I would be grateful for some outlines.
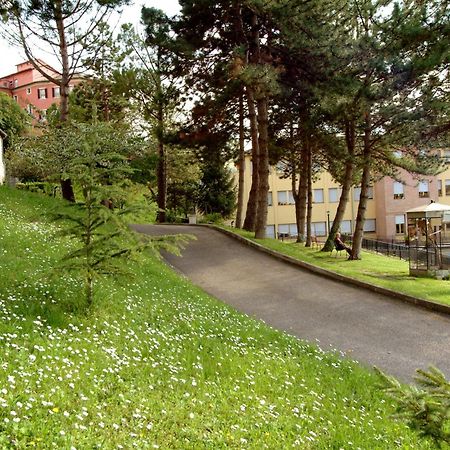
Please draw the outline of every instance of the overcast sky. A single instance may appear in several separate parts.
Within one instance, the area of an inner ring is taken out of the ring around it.
[[[133,5],[125,7],[119,20],[122,23],[131,23],[138,26],[140,19],[140,11],[142,6],[159,8],[166,12],[167,15],[172,16],[178,13],[180,8],[177,0],[136,0]],[[0,36],[0,77],[13,73],[16,69],[16,65],[26,60],[23,51],[19,48],[10,47]],[[52,64],[51,57],[47,54],[43,53],[38,56],[50,64]],[[117,16],[114,20],[114,24],[118,21]]]

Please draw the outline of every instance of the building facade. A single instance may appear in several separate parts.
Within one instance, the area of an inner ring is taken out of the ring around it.
[[[450,205],[450,150],[443,150],[442,155],[447,161],[446,170],[437,176],[424,177],[419,180],[405,171],[400,172],[399,182],[389,177],[385,177],[375,183],[370,189],[364,228],[366,237],[387,240],[403,241],[407,232],[406,217],[406,211],[415,207],[426,205],[432,201]],[[269,176],[268,210],[266,236],[273,238],[287,236],[296,236],[298,232],[296,222],[294,200],[292,193],[291,178],[282,178],[282,172],[271,166]],[[326,172],[322,172],[313,184],[312,234],[320,238],[325,238],[332,225],[340,199],[341,189],[338,183]],[[350,235],[354,233],[360,193],[360,187],[352,187],[349,199],[341,226],[341,233]],[[247,156],[245,162],[245,172],[244,217],[250,189],[252,169],[251,157]]]
[[[29,62],[24,62],[16,66],[16,72],[0,77],[0,92],[4,92],[12,98],[37,121],[44,121],[46,116],[46,112],[49,107],[54,104],[59,104],[60,100],[60,87],[56,84],[49,81]],[[56,79],[60,79],[60,74],[44,62],[39,60],[38,62],[41,69]],[[76,75],[72,80],[69,90],[82,81],[82,77]]]

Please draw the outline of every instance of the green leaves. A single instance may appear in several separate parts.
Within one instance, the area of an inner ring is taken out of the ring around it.
[[[0,130],[7,134],[6,141],[7,145],[11,143],[12,137],[17,136],[26,129],[29,123],[29,119],[27,115],[12,98],[0,91]]]

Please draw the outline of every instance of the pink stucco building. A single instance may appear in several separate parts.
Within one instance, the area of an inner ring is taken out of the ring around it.
[[[37,120],[44,120],[47,109],[53,104],[58,104],[60,100],[60,89],[58,85],[53,83],[48,80],[29,62],[24,62],[16,66],[16,72],[4,76],[0,76],[0,92],[3,92],[10,96],[24,109]],[[41,69],[56,79],[60,78],[59,73],[54,69],[43,61],[38,60]],[[82,78],[79,75],[72,78],[71,87],[81,82]]]

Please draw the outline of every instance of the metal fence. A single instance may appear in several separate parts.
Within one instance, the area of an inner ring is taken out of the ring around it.
[[[397,257],[403,260],[410,262],[410,266],[414,268],[446,267],[450,267],[450,244],[442,242],[439,246],[430,246],[414,244],[409,246],[405,244],[375,240],[364,238],[362,242],[362,248],[389,256]]]
[[[410,257],[409,247],[404,244],[374,240],[365,238],[362,241],[362,248],[389,256],[397,257],[404,260],[408,261]]]

